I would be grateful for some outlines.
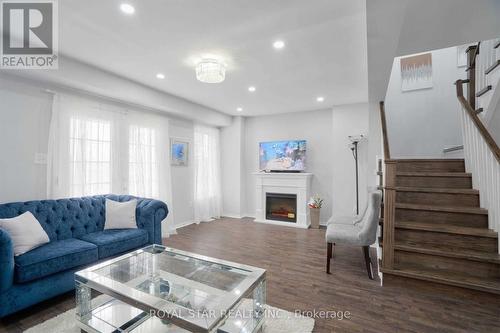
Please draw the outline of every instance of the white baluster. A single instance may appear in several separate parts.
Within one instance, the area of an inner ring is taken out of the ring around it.
[[[466,163],[466,171],[472,173],[473,179],[473,187],[480,191],[480,195],[481,207],[488,209],[489,215],[489,228],[498,232],[500,231],[500,165],[484,139],[466,110],[462,108],[461,118],[464,147],[464,155]]]

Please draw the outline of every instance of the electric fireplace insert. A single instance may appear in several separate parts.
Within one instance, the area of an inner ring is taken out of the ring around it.
[[[266,220],[272,220],[295,223],[297,222],[297,194],[268,193],[267,193],[266,194]]]

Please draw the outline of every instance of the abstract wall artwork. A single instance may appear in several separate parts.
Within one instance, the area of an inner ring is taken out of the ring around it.
[[[176,166],[187,166],[188,164],[188,152],[189,142],[182,140],[171,138],[171,165]]]
[[[426,53],[418,55],[402,58],[400,59],[401,73],[402,91],[408,91],[429,88],[433,88],[432,73],[432,53]]]

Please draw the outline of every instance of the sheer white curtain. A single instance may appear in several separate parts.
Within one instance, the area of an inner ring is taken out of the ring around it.
[[[221,190],[220,167],[220,134],[219,129],[200,125],[196,125],[194,131],[194,160],[195,176],[194,183],[195,187],[194,192],[194,212],[195,222],[208,221],[221,216]]]
[[[159,165],[156,152],[158,147],[157,140],[157,131],[153,128],[134,125],[130,125],[129,130],[129,176],[128,181],[129,187],[128,192],[133,195],[142,194],[149,197],[159,197]]]
[[[89,99],[66,95],[56,94],[54,96],[49,138],[47,176],[47,197],[52,198],[59,198],[71,196],[81,196],[112,193],[119,194],[127,194],[158,199],[165,202],[171,207],[172,198],[169,153],[169,123],[167,118],[150,113],[131,110],[109,104],[105,104]],[[173,215],[169,214],[162,229],[164,237],[173,232]]]
[[[169,132],[169,122],[167,118],[155,115],[139,113],[134,112],[128,115],[125,126],[128,134],[128,172],[127,193],[137,196],[155,198],[163,201],[167,203],[170,209],[172,209],[172,203],[171,180]],[[162,233],[165,237],[176,232],[171,211],[164,222]]]
[[[119,164],[113,156],[119,142],[119,131],[117,131],[117,120],[119,115],[113,112],[100,109],[98,104],[80,98],[64,95],[54,94],[53,104],[49,134],[47,176],[47,198],[53,198],[70,197],[118,192],[119,183],[112,176],[113,171],[119,168]]]

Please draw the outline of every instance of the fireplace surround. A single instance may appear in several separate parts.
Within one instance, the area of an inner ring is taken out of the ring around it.
[[[256,182],[255,203],[256,210],[255,213],[255,222],[302,228],[308,228],[310,224],[309,217],[309,211],[307,207],[307,202],[310,196],[310,189],[312,173],[273,173],[257,172],[253,174]],[[268,200],[269,194],[276,196],[282,196],[279,198],[275,198],[278,203],[282,203],[276,210],[274,216],[270,216],[268,208]],[[286,211],[292,207],[285,207],[288,205],[283,205],[283,199],[287,198],[290,199],[295,197],[295,213]]]

